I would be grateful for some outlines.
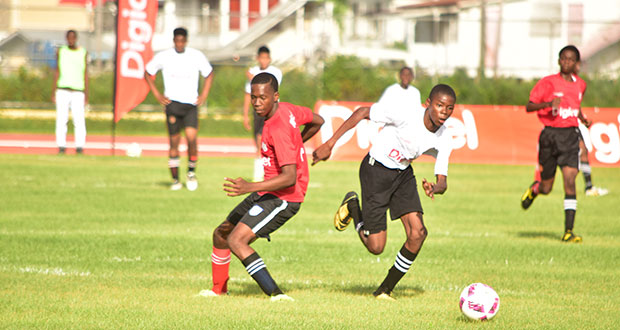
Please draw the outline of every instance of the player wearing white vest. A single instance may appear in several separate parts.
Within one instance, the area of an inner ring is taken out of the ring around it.
[[[56,56],[57,64],[52,92],[52,100],[56,105],[56,130],[55,128],[56,140],[59,154],[64,154],[66,150],[66,144],[67,124],[69,117],[69,109],[71,111],[74,128],[76,153],[81,154],[85,145],[86,138],[85,111],[85,106],[88,102],[88,87],[87,52],[84,48],[77,46],[77,32],[73,30],[69,30],[66,34],[67,45],[59,48]]]
[[[409,269],[416,258],[427,235],[423,220],[423,212],[412,167],[411,162],[429,150],[436,150],[435,174],[436,183],[421,180],[425,194],[434,200],[434,194],[443,194],[447,188],[448,161],[451,152],[450,137],[443,125],[453,112],[456,96],[452,88],[448,85],[438,84],[432,89],[426,103],[426,111],[417,111],[417,104],[402,104],[398,107],[379,103],[357,109],[336,131],[330,139],[313,152],[313,165],[322,160],[328,159],[334,146],[340,137],[363,119],[385,124],[373,144],[369,153],[361,162],[359,174],[362,191],[362,206],[361,211],[357,194],[353,191],[346,194],[344,200],[336,214],[334,224],[337,230],[342,231],[353,220],[360,239],[369,252],[377,255],[382,253],[386,243],[386,210],[390,210],[392,220],[400,218],[404,226],[407,238],[387,276],[373,295],[379,299],[392,300],[391,293],[394,287]]]
[[[258,49],[256,58],[258,65],[251,68],[245,73],[248,79],[245,85],[245,92],[243,110],[243,123],[246,130],[253,130],[253,131],[257,154],[254,163],[254,182],[263,181],[263,164],[260,149],[259,148],[265,119],[253,112],[253,126],[250,126],[249,112],[251,88],[250,83],[254,76],[264,72],[272,74],[276,79],[279,86],[281,85],[283,76],[281,70],[271,64],[270,50],[266,46],[262,46]]]
[[[398,107],[398,106],[403,105],[413,106],[420,105],[416,108],[424,110],[421,105],[421,98],[419,90],[415,86],[410,85],[414,77],[413,70],[409,67],[403,67],[399,72],[399,76],[400,82],[389,86],[385,90],[377,103],[384,103]]]
[[[165,105],[166,118],[170,140],[169,159],[169,166],[173,180],[171,190],[178,190],[182,188],[179,178],[178,168],[180,164],[179,151],[178,147],[181,139],[181,130],[184,129],[188,147],[188,169],[186,186],[189,191],[197,190],[198,184],[195,172],[198,156],[197,134],[198,130],[198,107],[206,101],[213,79],[213,68],[203,53],[195,49],[187,47],[187,30],[183,28],[176,28],[173,33],[174,48],[163,51],[155,55],[146,66],[145,78],[152,92],[160,104]],[[162,71],[164,86],[164,95],[160,93],[154,82],[154,77],[160,69]],[[199,75],[204,79],[202,91],[198,95]]]

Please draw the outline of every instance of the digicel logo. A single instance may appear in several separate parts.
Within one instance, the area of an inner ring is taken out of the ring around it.
[[[121,17],[128,18],[127,33],[120,33],[124,38],[120,44],[122,51],[120,62],[121,67],[120,72],[121,76],[131,78],[142,79],[144,74],[144,60],[141,53],[146,49],[146,45],[151,41],[153,33],[151,25],[146,21],[147,15],[146,11],[148,0],[128,0],[129,8],[123,8],[120,13]]]

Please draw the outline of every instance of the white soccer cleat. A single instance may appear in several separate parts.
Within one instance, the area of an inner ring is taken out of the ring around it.
[[[273,296],[269,299],[273,302],[282,301],[295,301],[293,298],[285,294],[279,294],[275,296]]]
[[[197,296],[206,297],[217,297],[222,295],[220,294],[218,294],[213,291],[209,289],[207,290],[201,290],[197,295]]]
[[[198,187],[198,182],[195,173],[190,171],[187,175],[187,179],[186,186],[189,191],[195,191]]]
[[[178,190],[182,189],[183,185],[178,181],[176,180],[171,184],[170,189],[170,190],[174,191],[178,191]]]
[[[585,195],[588,196],[603,196],[608,194],[609,192],[607,189],[594,186],[590,189],[586,190]]]

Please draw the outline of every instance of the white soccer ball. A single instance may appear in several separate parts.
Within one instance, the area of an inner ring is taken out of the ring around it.
[[[500,300],[498,294],[488,285],[481,283],[474,283],[467,286],[461,293],[459,303],[461,310],[465,316],[473,320],[488,320],[494,317],[498,312],[500,305]]]
[[[136,157],[136,158],[141,156],[142,150],[139,144],[135,142],[133,142],[127,147],[126,151],[126,155],[130,157]]]

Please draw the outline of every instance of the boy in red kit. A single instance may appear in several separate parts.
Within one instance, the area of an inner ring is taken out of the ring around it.
[[[565,215],[565,232],[561,241],[570,242],[581,242],[582,238],[572,232],[577,206],[575,180],[578,173],[579,159],[579,138],[578,119],[589,125],[589,121],[581,114],[581,102],[586,89],[586,83],[574,73],[580,61],[580,54],[577,48],[569,45],[563,48],[559,54],[560,73],[545,77],[538,82],[531,91],[529,102],[526,107],[527,112],[537,112],[538,118],[545,126],[539,137],[539,171],[536,179],[523,195],[520,203],[524,209],[528,209],[538,194],[549,194],[553,186],[556,169],[559,165],[563,176],[565,195],[564,203]]]
[[[322,118],[307,108],[287,103],[279,103],[278,83],[275,77],[268,73],[260,73],[253,78],[251,84],[251,101],[256,114],[266,119],[261,140],[261,153],[264,169],[264,182],[248,182],[241,178],[225,178],[224,188],[228,196],[238,196],[248,193],[251,194],[234,208],[225,221],[214,230],[213,237],[212,269],[213,283],[212,290],[202,290],[199,295],[204,296],[218,296],[227,293],[228,272],[231,252],[242,262],[248,272],[261,288],[273,301],[293,299],[283,293],[268,272],[264,262],[249,245],[258,238],[266,238],[297,213],[304,199],[309,179],[307,160],[303,143],[316,134],[324,122]],[[300,133],[299,128],[303,124],[305,129]]]

